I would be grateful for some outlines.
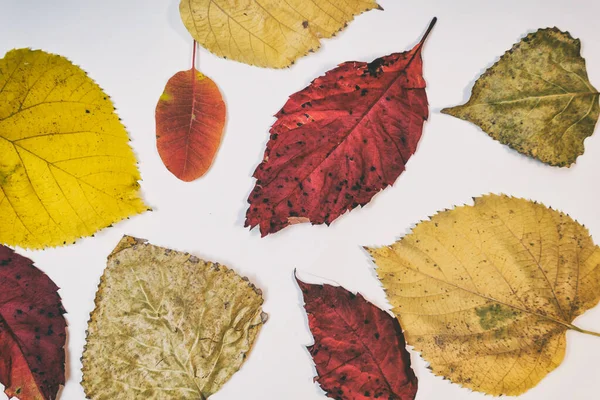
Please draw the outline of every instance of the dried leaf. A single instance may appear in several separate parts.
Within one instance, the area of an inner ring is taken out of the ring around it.
[[[212,164],[220,144],[225,122],[226,107],[218,87],[212,80],[196,70],[194,64],[190,70],[179,72],[170,78],[156,108],[156,127],[157,147],[162,160],[168,170],[178,178],[187,182],[192,181],[204,175]]]
[[[419,223],[412,232],[391,246],[369,250],[378,266],[378,274],[404,330],[407,341],[429,361],[433,372],[471,389],[493,395],[518,395],[533,387],[562,362],[566,347],[566,331],[570,329],[599,336],[571,324],[575,318],[596,305],[600,298],[600,250],[592,241],[587,229],[566,215],[535,202],[499,195],[488,195],[475,199],[475,206],[464,206],[438,213],[428,221]]]
[[[293,223],[309,221],[314,224],[329,224],[343,213],[358,206],[367,204],[375,194],[394,182],[404,170],[406,162],[416,150],[429,111],[422,72],[421,48],[436,19],[434,19],[423,39],[410,51],[378,58],[370,63],[358,62],[347,62],[316,79],[305,89],[292,95],[276,116],[277,120],[270,130],[271,135],[262,162],[255,171],[256,184],[249,198],[250,206],[246,215],[246,226],[254,227],[259,224],[263,236],[276,232]]]
[[[51,400],[56,398],[60,385],[65,385],[65,357],[66,325],[61,299],[57,292],[58,288],[48,276],[34,266],[32,261],[16,253],[7,247],[0,245],[0,383],[5,386],[5,393],[9,398],[16,397],[22,400]]]
[[[321,1],[285,0],[238,1],[216,0],[181,0],[179,9],[183,23],[197,42],[210,51],[218,56],[261,67],[282,68],[293,64],[295,60],[320,48],[320,38],[330,38],[343,28],[358,14],[379,7],[375,0],[333,0]]]
[[[316,379],[331,398],[342,400],[358,400],[378,398],[389,400],[414,400],[417,390],[417,379],[410,365],[410,356],[405,346],[404,336],[397,320],[387,313],[365,300],[360,293],[356,295],[340,287],[308,284],[296,279],[303,293],[310,327],[316,343],[308,348],[315,363],[318,375]]]
[[[0,62],[0,227],[0,243],[28,248],[42,248],[70,243],[83,236],[90,236],[100,229],[147,209],[139,195],[139,175],[134,154],[128,144],[129,138],[114,109],[110,99],[86,73],[63,57],[36,50],[20,49],[10,51]]]
[[[581,42],[563,31],[553,28],[540,30],[526,36],[480,77],[473,88],[471,97],[465,105],[444,109],[442,112],[474,123],[495,139],[526,155],[536,158],[545,163],[556,166],[570,166],[584,151],[584,139],[592,135],[600,112],[598,91],[589,82],[584,60],[580,54]]]
[[[139,239],[124,237],[110,256],[96,296],[96,307],[91,315],[86,346],[83,356],[83,387],[89,399],[206,399],[217,391],[242,366],[267,316],[260,310],[263,301],[260,290],[228,268],[217,263],[205,262],[190,254],[150,245]]]

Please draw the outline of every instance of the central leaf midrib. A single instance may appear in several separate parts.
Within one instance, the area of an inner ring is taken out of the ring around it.
[[[391,393],[396,394],[392,388],[392,387],[386,376],[381,368],[374,355],[365,343],[361,336],[357,332],[342,316],[335,308],[333,310],[346,325],[352,332],[357,339],[358,339],[365,350],[368,353],[384,380],[384,381]],[[344,362],[346,365],[349,361]]]
[[[533,96],[529,96],[522,98],[518,99],[504,100],[489,102],[477,103],[469,105],[470,107],[479,106],[499,105],[516,103],[533,100],[537,100],[557,98],[568,97],[575,97],[596,96],[600,95],[600,92],[595,92],[589,91],[587,92],[570,92],[553,94],[547,95]]]
[[[402,265],[403,267],[417,273],[441,283],[448,285],[460,290],[470,293],[474,295],[513,309],[550,321],[563,326],[568,329],[573,329],[572,325],[568,322],[532,311],[497,299],[474,291],[463,287],[457,284],[442,280],[426,273],[421,270]],[[400,261],[402,261],[397,252],[390,248],[391,251],[396,258]]]

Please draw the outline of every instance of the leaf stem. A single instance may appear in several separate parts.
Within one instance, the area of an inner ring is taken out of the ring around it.
[[[192,66],[192,70],[195,70],[196,52],[196,46],[197,48],[196,40],[194,40],[193,43],[193,49]]]
[[[594,336],[600,337],[600,333],[595,332],[582,329],[574,325],[570,324],[568,326],[569,328],[578,332]]]
[[[437,21],[437,17],[434,17],[430,23],[430,24],[423,37],[420,42],[424,42],[425,41],[435,25]]]
[[[420,54],[420,52],[428,36],[437,22],[437,17],[434,17],[430,23],[430,24],[422,38],[418,44],[411,51],[413,52],[411,57],[408,61],[406,65],[406,68],[411,64],[417,54]]]

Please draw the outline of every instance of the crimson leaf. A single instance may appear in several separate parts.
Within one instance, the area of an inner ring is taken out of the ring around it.
[[[16,253],[7,247],[0,245],[0,382],[5,385],[5,393],[10,397],[17,397],[21,400],[48,400],[55,399],[60,386],[65,384],[65,360],[66,322],[60,297],[57,292],[58,288],[48,276],[34,266],[32,261]]]
[[[308,347],[315,363],[318,375],[316,379],[331,398],[342,400],[358,400],[378,398],[389,400],[414,400],[417,390],[417,379],[411,367],[410,358],[398,320],[369,302],[361,294],[356,295],[342,288],[328,285],[313,285],[297,280],[303,293],[311,331],[314,337],[315,344]]]
[[[254,227],[259,225],[262,236],[276,232],[291,224],[309,221],[314,224],[330,223],[346,211],[367,204],[375,194],[393,183],[404,170],[406,162],[416,150],[428,112],[428,104],[422,72],[421,52],[425,39],[435,23],[434,19],[422,40],[410,51],[388,55],[370,62],[346,62],[313,81],[308,87],[292,95],[284,106],[276,115],[277,120],[272,127],[263,160],[254,173],[256,184],[248,200],[250,205],[246,215],[246,226]]]

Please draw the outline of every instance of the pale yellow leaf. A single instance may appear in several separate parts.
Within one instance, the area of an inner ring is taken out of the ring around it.
[[[329,38],[342,29],[358,14],[379,7],[375,0],[180,0],[180,12],[183,23],[197,42],[216,55],[248,64],[262,67],[279,68],[287,67],[299,58],[320,48],[320,38]]]
[[[189,254],[151,245],[140,239],[125,236],[110,256],[96,296],[96,305],[89,322],[87,342],[83,357],[83,387],[89,399],[192,400],[205,399],[217,392],[244,363],[266,318],[261,308],[263,300],[261,291],[251,283],[223,265],[201,260]]]
[[[433,372],[471,389],[493,395],[518,395],[533,387],[563,361],[566,345],[566,331],[570,329],[599,336],[571,324],[575,318],[598,303],[600,296],[600,250],[592,241],[587,229],[566,215],[535,202],[498,195],[489,195],[475,199],[475,206],[465,206],[438,213],[428,221],[419,223],[410,234],[390,246],[369,250],[378,267],[377,272],[405,334],[406,340],[429,362]]]
[[[38,50],[20,49],[8,52],[0,63],[0,243],[28,248],[39,248],[69,244],[83,236],[89,236],[104,227],[147,209],[139,195],[139,173],[126,130],[115,113],[112,101],[84,71],[63,57]]]

